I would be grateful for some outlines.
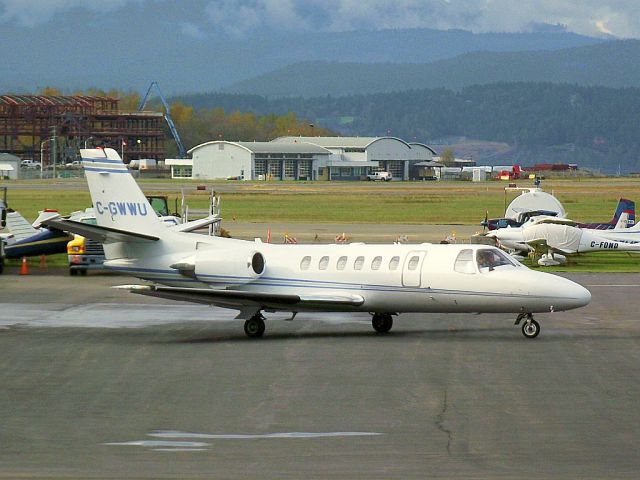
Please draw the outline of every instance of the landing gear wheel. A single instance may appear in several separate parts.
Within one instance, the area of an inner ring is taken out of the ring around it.
[[[391,314],[385,313],[383,314],[377,313],[372,316],[372,325],[375,331],[379,333],[386,333],[390,331],[393,325],[393,319]]]
[[[525,337],[531,339],[535,338],[539,335],[540,331],[540,326],[538,322],[532,319],[529,319],[523,323],[522,328],[522,332]]]
[[[262,315],[258,314],[245,321],[244,328],[245,333],[248,337],[253,338],[257,338],[262,337],[265,331],[265,324]]]

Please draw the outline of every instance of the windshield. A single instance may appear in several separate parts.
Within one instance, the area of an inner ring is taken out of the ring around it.
[[[476,259],[478,267],[481,271],[493,270],[497,267],[506,265],[509,266],[517,266],[517,264],[501,251],[497,249],[479,249],[476,253]]]

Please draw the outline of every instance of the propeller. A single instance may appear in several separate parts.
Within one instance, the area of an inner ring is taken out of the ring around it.
[[[484,219],[481,223],[480,225],[483,227],[483,234],[485,234],[489,224],[488,221],[488,210],[486,210]]]

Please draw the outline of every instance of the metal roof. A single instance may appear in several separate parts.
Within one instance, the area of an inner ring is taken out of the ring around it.
[[[437,153],[434,149],[427,145],[423,143],[419,142],[412,142],[408,144],[413,148],[415,146],[421,147],[426,149],[430,151],[433,155],[437,155]]]
[[[228,144],[240,146],[254,153],[268,153],[272,154],[276,153],[289,154],[319,154],[330,155],[332,152],[322,147],[307,143],[293,143],[255,142],[241,142],[219,141],[211,141],[195,146],[188,151],[190,154],[197,149],[210,145],[219,144]]]
[[[410,146],[403,140],[396,137],[311,137],[305,137],[285,136],[276,138],[271,142],[278,143],[309,143],[321,146],[327,148],[365,148],[377,141],[384,140],[391,140],[399,142],[410,148]]]

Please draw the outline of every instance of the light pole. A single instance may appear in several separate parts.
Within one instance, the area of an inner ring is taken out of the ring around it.
[[[87,149],[87,145],[90,140],[96,137],[93,136],[91,136],[87,138],[84,142],[84,148]]]
[[[41,179],[43,176],[43,164],[44,166],[43,157],[43,153],[44,145],[48,142],[52,141],[53,139],[54,138],[50,138],[45,140],[40,143],[40,155],[41,175]]]

